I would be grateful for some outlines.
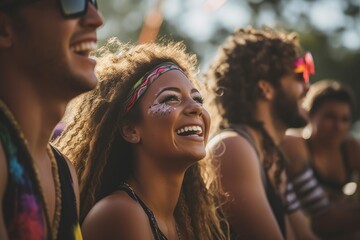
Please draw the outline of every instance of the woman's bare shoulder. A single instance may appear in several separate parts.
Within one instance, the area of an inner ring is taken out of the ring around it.
[[[207,147],[211,150],[210,153],[214,156],[223,160],[228,159],[238,159],[235,157],[244,157],[244,155],[252,155],[253,158],[258,158],[255,150],[248,140],[234,131],[225,131],[227,132],[222,132],[217,135],[213,138],[212,138]]]
[[[84,239],[109,239],[106,237],[117,239],[150,239],[152,233],[147,215],[139,203],[128,195],[125,191],[118,191],[102,199],[96,203],[86,217],[82,225],[82,228]]]
[[[308,167],[309,167],[310,161],[311,156],[306,143],[306,140],[301,137],[297,136],[294,136],[286,135],[281,143],[280,147],[285,157],[287,164],[288,173],[290,176],[299,174],[303,171]]]

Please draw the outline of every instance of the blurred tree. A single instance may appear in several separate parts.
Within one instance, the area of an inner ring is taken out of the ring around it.
[[[356,97],[360,92],[360,23],[360,0],[248,0],[244,1],[236,0],[164,0],[162,5],[163,21],[160,27],[158,37],[164,36],[171,39],[185,41],[190,50],[198,54],[202,69],[206,68],[210,62],[218,47],[236,27],[243,27],[247,25],[260,26],[265,25],[282,28],[298,32],[304,48],[312,52],[316,63],[316,75],[311,79],[315,81],[326,78],[336,79],[349,85],[354,90]],[[107,38],[111,36],[116,36],[124,42],[137,42],[145,19],[158,3],[158,0],[133,0],[129,1],[119,0],[99,1],[99,7],[103,13],[107,24],[99,32],[100,44]],[[358,110],[353,119],[359,119],[360,115]],[[357,99],[358,106],[360,106],[360,95]]]

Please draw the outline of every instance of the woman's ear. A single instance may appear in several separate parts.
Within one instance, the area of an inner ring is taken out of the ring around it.
[[[12,46],[12,27],[10,23],[10,20],[8,15],[2,11],[0,11],[0,48],[8,48]]]
[[[271,83],[268,82],[264,80],[260,80],[258,83],[258,86],[261,93],[261,97],[262,95],[264,99],[268,100],[272,100],[274,96],[274,88]]]
[[[131,143],[135,144],[140,142],[140,135],[138,130],[134,123],[126,122],[120,128],[120,133],[125,140]]]

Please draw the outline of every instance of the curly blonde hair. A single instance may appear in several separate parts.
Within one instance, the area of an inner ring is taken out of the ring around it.
[[[199,86],[195,77],[197,60],[195,55],[186,53],[186,49],[183,43],[166,42],[141,44],[136,46],[123,45],[114,39],[96,53],[99,59],[96,71],[100,82],[96,89],[84,95],[74,103],[74,118],[57,141],[56,144],[63,153],[74,163],[80,182],[81,217],[81,222],[94,204],[104,197],[116,190],[119,183],[126,180],[133,171],[133,165],[130,143],[124,140],[117,129],[126,121],[137,121],[141,118],[138,103],[129,112],[125,112],[125,104],[128,94],[135,83],[139,79],[148,71],[163,62],[173,62],[181,68],[195,86]],[[216,209],[213,195],[206,187],[202,175],[202,163],[196,163],[186,171],[183,182],[180,197],[174,214],[177,222],[182,229],[186,229],[189,239],[227,239],[221,228],[221,222]]]

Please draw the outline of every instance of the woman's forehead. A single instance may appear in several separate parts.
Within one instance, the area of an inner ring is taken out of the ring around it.
[[[166,73],[162,75],[150,86],[149,91],[156,92],[160,92],[162,89],[170,87],[170,88],[187,89],[192,90],[194,87],[192,83],[188,77],[182,72],[180,71],[174,70]]]

